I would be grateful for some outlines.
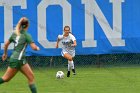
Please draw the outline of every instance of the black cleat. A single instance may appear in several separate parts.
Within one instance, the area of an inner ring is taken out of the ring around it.
[[[76,75],[76,73],[73,73],[73,75]]]
[[[70,77],[70,71],[67,72],[67,77]]]
[[[76,75],[75,70],[76,69],[72,69],[73,75]]]

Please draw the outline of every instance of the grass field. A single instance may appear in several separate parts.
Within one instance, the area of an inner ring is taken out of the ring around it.
[[[70,79],[65,76],[65,78],[63,79],[57,79],[56,80],[55,75],[58,70],[62,70],[66,75],[66,68],[54,68],[38,69],[34,70],[36,81],[37,86],[38,90],[38,93],[139,93],[140,89],[140,68],[138,67],[115,67],[97,68],[93,67],[95,68],[87,67],[89,68],[77,68],[77,75],[75,76],[71,75]],[[0,85],[0,93],[30,93],[30,91],[27,84],[26,78],[20,73],[18,73],[10,82]],[[1,75],[5,72],[1,71],[0,70],[0,75]]]

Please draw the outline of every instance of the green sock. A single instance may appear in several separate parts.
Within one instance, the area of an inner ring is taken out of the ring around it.
[[[29,87],[32,93],[37,93],[37,90],[35,84],[31,84],[30,86],[29,84]]]
[[[1,77],[0,80],[0,84],[4,83],[4,81]]]

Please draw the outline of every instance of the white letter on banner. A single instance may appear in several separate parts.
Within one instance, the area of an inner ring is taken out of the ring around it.
[[[46,29],[47,31],[46,20],[46,8],[50,6],[48,5],[60,5],[62,7],[63,11],[63,28],[65,25],[69,25],[71,28],[71,5],[65,0],[42,0],[38,6],[37,8],[38,16],[38,42],[45,48],[55,48],[55,46],[56,42],[49,42],[51,41],[47,40],[47,38],[46,34],[47,36],[47,32]],[[55,10],[54,11],[55,13]]]
[[[22,9],[26,9],[27,8],[26,4],[26,0],[0,0],[0,6],[4,6],[4,42],[9,38],[13,31],[13,6],[21,6]],[[11,45],[10,44],[9,49],[13,49],[13,45]],[[1,44],[1,48],[2,50],[4,45],[2,42]]]
[[[98,5],[95,0],[82,0],[82,3],[85,4],[85,14],[86,12],[85,17],[85,41],[82,41],[83,48],[84,47],[95,47],[97,46],[96,41],[95,39],[94,41],[94,19],[93,15],[94,15],[106,36],[109,41],[110,42],[112,46],[125,46],[125,40],[122,40],[122,18],[121,3],[125,1],[123,0],[110,0],[111,3],[112,1],[113,7],[113,30],[110,26],[108,22]]]

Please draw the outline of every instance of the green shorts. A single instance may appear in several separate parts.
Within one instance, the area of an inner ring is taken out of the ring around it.
[[[9,65],[9,67],[19,69],[25,64],[27,63],[25,59],[21,60],[15,59],[10,58]]]

